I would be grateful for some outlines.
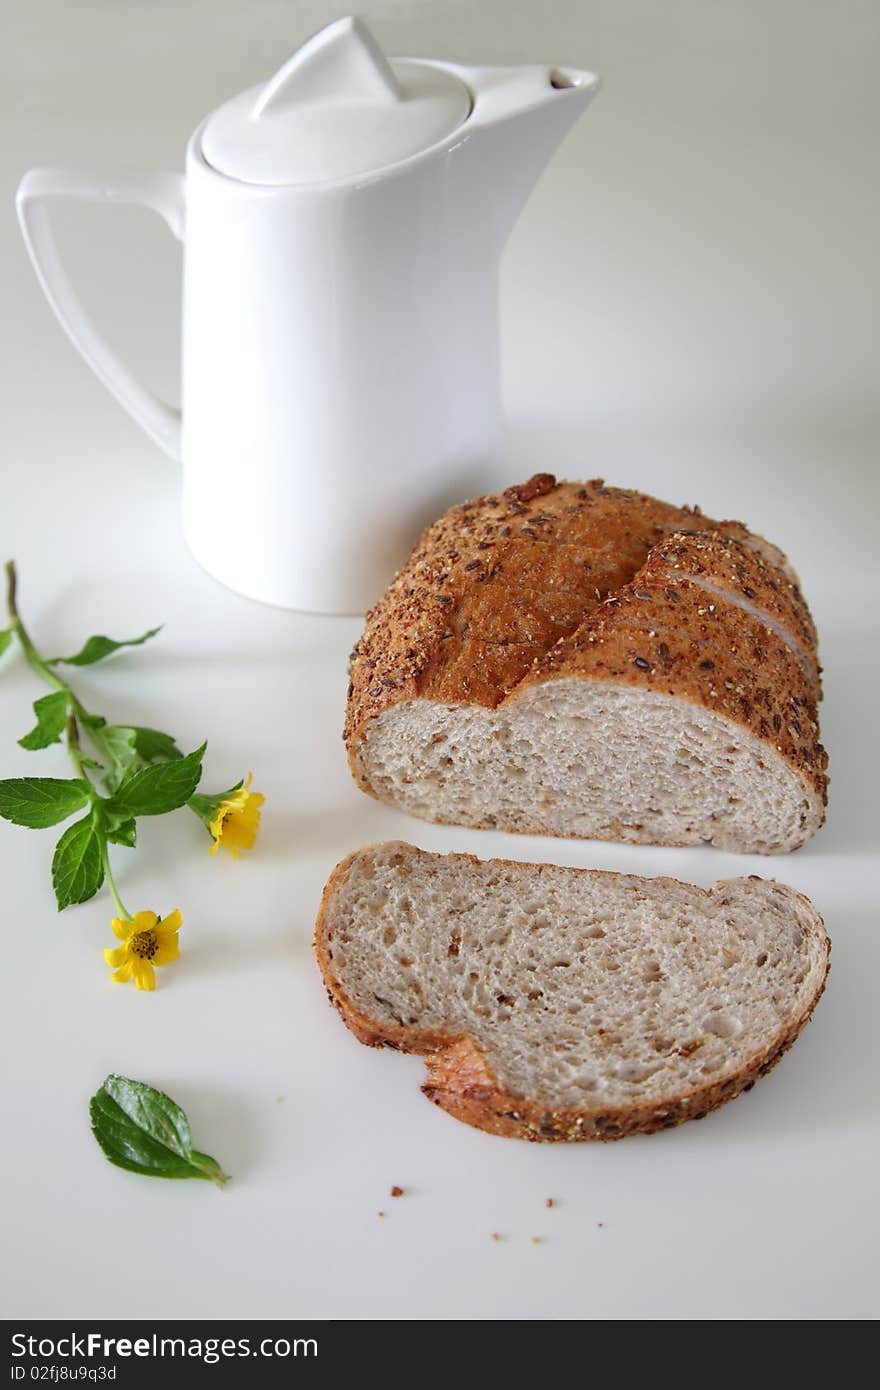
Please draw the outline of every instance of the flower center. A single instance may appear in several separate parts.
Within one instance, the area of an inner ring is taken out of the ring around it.
[[[129,947],[132,954],[140,958],[150,960],[155,954],[158,948],[158,940],[155,931],[147,930],[136,933],[130,938]]]

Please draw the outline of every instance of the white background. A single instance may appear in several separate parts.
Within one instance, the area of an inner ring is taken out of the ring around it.
[[[112,914],[106,897],[57,917],[48,884],[52,836],[0,825],[4,921],[2,985],[4,1314],[37,1317],[867,1317],[877,1314],[878,1168],[877,581],[878,198],[876,168],[880,15],[872,0],[827,4],[780,0],[430,1],[361,7],[390,51],[477,61],[545,61],[595,68],[606,85],[539,185],[508,246],[502,274],[509,465],[487,487],[543,471],[606,479],[746,521],[785,547],[800,572],[819,625],[827,681],[822,723],[833,775],[829,824],[800,854],[769,862],[714,853],[519,839],[423,825],[365,799],[350,782],[339,737],[354,621],[306,619],[239,600],[202,575],[183,548],[178,517],[179,477],[94,380],[56,327],[27,265],[11,209],[15,183],[29,165],[179,168],[187,135],[206,110],[269,73],[338,6],[277,0],[30,0],[5,12],[2,50],[3,464],[0,553],[18,558],[23,609],[45,651],[70,649],[92,630],[125,636],[165,622],[155,646],[76,676],[85,701],[118,719],[170,728],[188,748],[209,737],[208,785],[226,785],[251,768],[268,801],[258,849],[247,862],[207,858],[202,831],[188,812],[143,826],[139,853],[115,852],[123,894],[132,908],[183,909],[183,955],[152,997],[109,985],[101,958]],[[360,1048],[328,1007],[309,947],[319,892],[334,863],[356,845],[388,836],[427,846],[712,880],[740,873],[769,872],[812,895],[834,939],[832,978],[813,1024],[771,1078],[702,1124],[609,1146],[526,1146],[459,1126],[419,1096],[420,1060]],[[125,209],[68,209],[56,219],[68,262],[98,319],[149,384],[176,393],[179,251],[157,220]],[[163,1086],[190,1112],[197,1142],[235,1175],[230,1187],[150,1182],[108,1167],[88,1133],[87,1098],[111,1069]],[[10,654],[0,672],[3,774],[67,775],[61,749],[30,755],[15,747],[40,688]]]

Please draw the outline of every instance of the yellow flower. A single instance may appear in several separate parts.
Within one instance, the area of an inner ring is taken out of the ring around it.
[[[250,772],[244,785],[218,804],[207,826],[215,842],[208,853],[213,854],[223,845],[237,858],[240,849],[248,850],[253,847],[260,820],[261,808],[265,799],[261,794],[249,791],[252,778]]]
[[[113,933],[123,944],[117,948],[104,949],[104,959],[113,971],[112,979],[118,982],[126,982],[133,978],[138,989],[152,991],[155,987],[154,966],[164,966],[179,957],[178,932],[182,925],[182,914],[176,909],[161,921],[154,912],[144,911],[135,913],[133,919],[115,918],[110,925]]]

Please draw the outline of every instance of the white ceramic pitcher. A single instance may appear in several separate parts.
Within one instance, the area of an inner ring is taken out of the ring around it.
[[[16,197],[23,234],[40,283],[66,332],[100,378],[161,448],[184,463],[184,527],[194,557],[217,579],[253,598],[305,611],[360,613],[377,597],[408,552],[421,525],[450,502],[485,489],[487,469],[500,448],[501,422],[496,285],[500,251],[537,176],[598,85],[593,74],[544,66],[471,68],[430,60],[388,60],[360,20],[338,20],[308,41],[265,86],[238,95],[207,118],[189,140],[185,173],[114,176],[40,169],[25,174]],[[47,215],[50,201],[60,198],[140,204],[160,214],[184,247],[182,415],[141,386],[88,320],[59,262]]]

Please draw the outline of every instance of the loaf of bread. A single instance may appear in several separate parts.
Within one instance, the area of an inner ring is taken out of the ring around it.
[[[371,795],[425,819],[510,831],[674,845],[708,843],[726,850],[765,853],[794,850],[824,822],[827,758],[817,735],[820,680],[815,629],[794,573],[781,551],[737,522],[715,522],[700,513],[595,481],[582,485],[539,474],[524,485],[453,508],[423,534],[407,564],[372,611],[352,656],[345,736],[353,777]]]
[[[389,843],[357,851],[339,865],[326,886],[317,925],[316,954],[331,1000],[360,1042],[424,1054],[427,1066],[426,1095],[450,1114],[488,1132],[534,1140],[613,1139],[639,1131],[650,1132],[701,1116],[742,1092],[773,1066],[809,1019],[826,983],[830,945],[821,919],[806,898],[784,885],[752,877],[719,882],[708,892],[674,880],[424,853],[404,843]]]

